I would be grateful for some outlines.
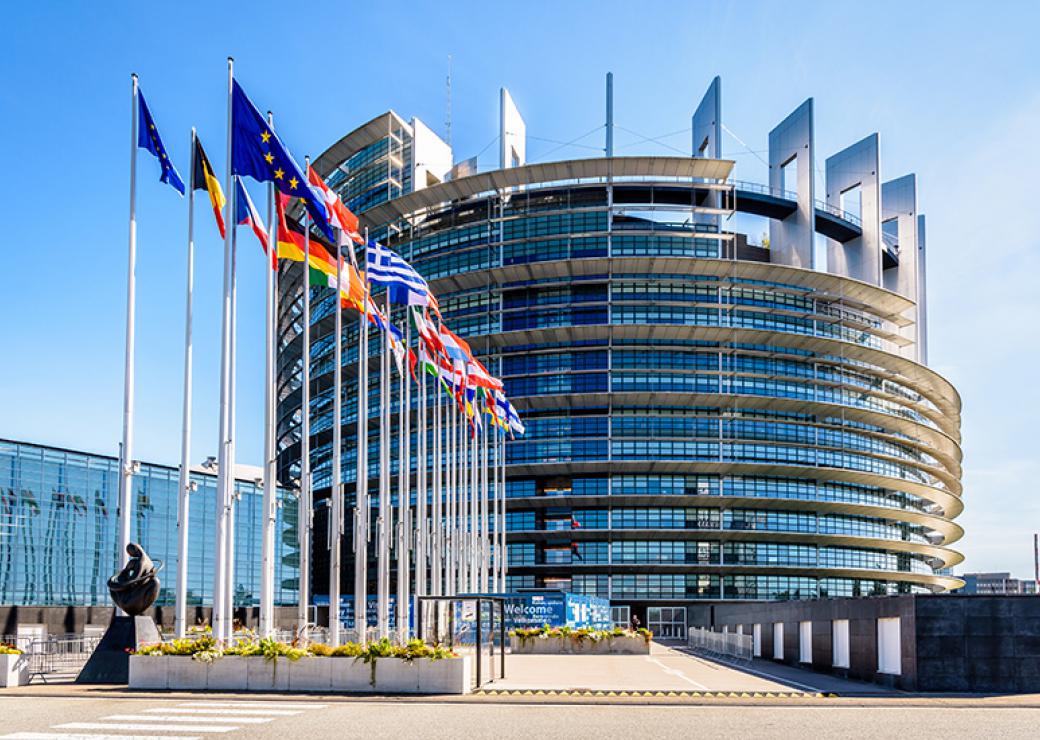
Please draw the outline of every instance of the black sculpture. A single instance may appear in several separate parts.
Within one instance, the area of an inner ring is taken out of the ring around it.
[[[142,614],[151,607],[159,594],[160,584],[157,574],[161,567],[157,567],[139,544],[129,543],[125,549],[130,557],[124,568],[117,574],[108,580],[108,587],[114,603],[128,615],[134,617]]]

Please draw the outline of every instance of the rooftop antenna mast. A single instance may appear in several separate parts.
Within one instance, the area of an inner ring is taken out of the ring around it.
[[[450,148],[452,144],[452,134],[451,130],[452,124],[452,102],[451,98],[452,90],[452,55],[448,54],[448,73],[446,79],[446,115],[445,126],[446,142]]]

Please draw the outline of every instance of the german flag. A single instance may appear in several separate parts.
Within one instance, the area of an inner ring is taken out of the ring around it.
[[[285,210],[290,198],[278,192],[275,197],[276,205],[276,212],[278,223],[277,228],[276,253],[278,258],[300,262],[304,261],[304,245],[302,231],[290,229]]]
[[[226,201],[218,180],[198,138],[196,136],[192,159],[191,190],[207,190],[222,239],[226,236],[225,225],[222,211],[225,205]]]
[[[310,284],[334,288],[337,271],[335,259],[329,251],[335,249],[323,238],[311,232],[308,247],[303,226],[286,215],[286,208],[291,200],[290,196],[279,193],[276,197],[278,225],[277,230],[277,258],[298,262],[304,262],[305,252],[309,249],[309,262]]]

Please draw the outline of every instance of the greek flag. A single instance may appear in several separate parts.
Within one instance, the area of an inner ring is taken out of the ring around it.
[[[426,280],[405,260],[399,255],[375,241],[369,241],[365,265],[370,283],[388,286],[391,302],[401,305],[414,305],[429,306],[433,300]]]

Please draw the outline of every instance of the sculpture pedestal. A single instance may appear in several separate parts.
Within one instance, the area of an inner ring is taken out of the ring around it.
[[[115,615],[102,639],[76,679],[76,683],[103,684],[127,684],[129,680],[129,651],[135,650],[141,645],[160,642],[161,638],[152,616],[139,616],[133,617]]]

